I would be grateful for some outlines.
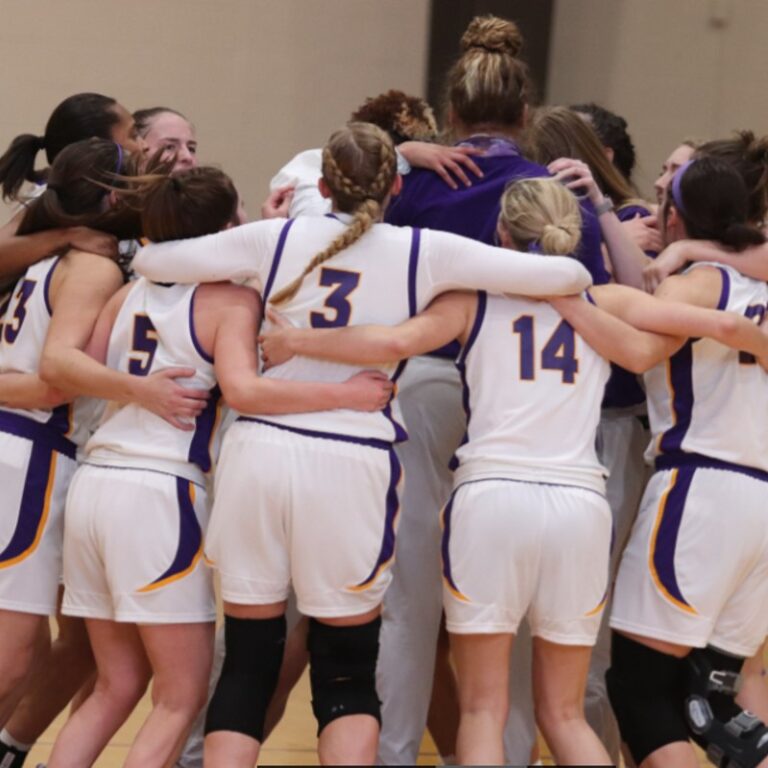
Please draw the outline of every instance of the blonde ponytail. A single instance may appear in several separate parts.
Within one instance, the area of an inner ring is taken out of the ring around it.
[[[499,223],[509,234],[515,246],[523,250],[528,250],[537,245],[544,254],[565,255],[573,253],[580,242],[582,221],[579,206],[575,196],[558,181],[546,178],[535,178],[516,181],[509,185],[502,196]]]
[[[331,191],[336,208],[341,212],[353,214],[353,218],[347,228],[322,251],[312,258],[299,276],[275,293],[270,299],[270,303],[276,305],[292,299],[298,292],[306,276],[322,264],[360,239],[373,225],[382,214],[382,205],[389,193],[396,175],[396,157],[392,141],[386,133],[374,125],[365,123],[351,123],[333,134],[323,151],[323,178]]]

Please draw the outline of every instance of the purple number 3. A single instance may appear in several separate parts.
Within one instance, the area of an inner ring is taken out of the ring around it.
[[[14,297],[17,301],[12,318],[4,324],[3,330],[5,343],[13,344],[16,340],[20,331],[26,315],[26,305],[30,298],[36,285],[36,280],[24,279]]]
[[[330,268],[322,268],[319,280],[319,285],[329,287],[336,286],[326,299],[325,306],[335,313],[330,317],[324,312],[311,311],[310,316],[310,325],[315,328],[326,328],[347,326],[351,317],[352,307],[348,299],[349,295],[357,288],[360,280],[360,273]]]

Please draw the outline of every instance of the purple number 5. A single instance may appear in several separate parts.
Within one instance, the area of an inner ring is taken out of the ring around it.
[[[136,314],[134,320],[132,350],[129,354],[128,370],[130,374],[144,376],[149,374],[158,344],[158,339],[156,329],[147,315]]]

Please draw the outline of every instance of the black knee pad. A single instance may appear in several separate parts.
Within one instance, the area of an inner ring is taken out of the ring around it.
[[[259,741],[263,741],[266,712],[276,688],[283,657],[286,635],[286,621],[284,616],[272,619],[242,619],[225,616],[225,656],[221,674],[207,712],[205,727],[205,734],[216,731],[233,731],[245,734]]]
[[[318,722],[318,734],[331,722],[338,718],[355,714],[370,714],[381,724],[381,704],[376,691],[375,674],[378,655],[381,620],[379,616],[373,621],[363,625],[342,627],[326,625],[314,619],[310,619],[308,638],[313,711]]]
[[[622,739],[627,745],[637,765],[657,749],[674,742],[688,740],[689,734],[683,711],[685,695],[686,670],[685,661],[654,650],[615,632],[612,637],[611,666],[606,674],[608,695],[616,716]]]
[[[705,750],[710,761],[721,768],[752,768],[768,756],[768,729],[765,724],[753,715],[739,707],[735,700],[741,681],[740,673],[745,660],[708,647],[703,649],[694,649],[687,658],[688,684],[685,711],[692,738]]]

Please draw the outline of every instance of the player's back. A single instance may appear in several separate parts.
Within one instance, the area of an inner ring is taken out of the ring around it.
[[[110,466],[122,466],[152,469],[176,475],[202,484],[216,454],[220,416],[220,400],[213,368],[213,361],[200,346],[195,333],[194,320],[194,302],[197,285],[157,284],[141,278],[132,285],[117,315],[110,336],[107,358],[108,367],[130,374],[144,376],[173,367],[190,367],[196,370],[194,378],[182,380],[185,385],[213,391],[203,413],[196,418],[194,431],[182,431],[155,414],[135,404],[109,404],[102,423],[86,446],[87,463]]]
[[[751,355],[741,353],[710,339],[689,339],[677,353],[645,374],[652,438],[646,458],[654,459],[658,468],[678,466],[681,461],[695,461],[697,456],[768,471],[768,376]],[[745,277],[730,267],[700,263],[693,268],[718,268],[722,277],[722,291],[718,309],[736,312],[761,323],[768,309],[768,284]]]
[[[600,415],[600,405],[609,371],[609,364],[585,343],[548,303],[522,298],[489,297],[482,293],[478,297],[478,310],[470,336],[457,362],[464,385],[464,402],[468,417],[467,439],[457,452],[456,485],[472,480],[498,478],[581,486],[604,493],[604,471],[595,454],[595,434]]]
[[[365,324],[395,325],[405,320],[425,304],[425,290],[416,288],[421,232],[378,223],[359,240],[338,253],[308,274],[295,297],[274,307],[296,327],[320,329]],[[338,214],[325,217],[306,217],[295,220],[274,263],[273,272],[266,287],[265,299],[299,275],[313,257],[345,229],[351,217]],[[384,412],[364,413],[348,410],[263,417],[266,421],[294,428],[388,441],[403,439],[405,435],[397,415],[389,406]],[[360,371],[363,367],[297,357],[266,372],[265,376],[278,379],[310,381],[341,381]],[[375,366],[394,379],[399,375],[402,365],[384,364]]]

